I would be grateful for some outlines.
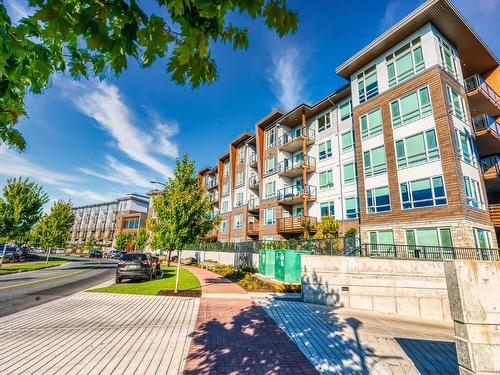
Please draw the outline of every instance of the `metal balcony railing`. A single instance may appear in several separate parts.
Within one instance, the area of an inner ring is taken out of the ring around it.
[[[206,189],[211,189],[217,186],[218,184],[217,185],[217,180],[215,179],[213,180],[206,181],[205,185]]]
[[[494,118],[487,114],[483,114],[478,116],[473,117],[472,121],[474,130],[476,132],[478,132],[486,130],[491,131],[500,136],[500,123],[496,122]]]
[[[481,159],[481,168],[484,175],[484,177],[490,178],[494,178],[500,176],[500,157],[495,155],[496,156],[492,156],[485,158]]]
[[[477,74],[470,77],[465,80],[465,88],[467,93],[474,92],[472,91],[478,90],[490,99],[496,106],[500,107],[500,97],[491,86],[488,85],[483,78],[483,77]]]
[[[293,169],[305,167],[311,169],[315,169],[316,165],[316,158],[312,157],[306,155],[305,157],[300,154],[297,156],[292,158],[284,159],[282,162],[278,163],[278,173],[284,173]]]
[[[291,199],[305,195],[307,198],[311,198],[316,199],[317,190],[315,186],[307,185],[302,187],[296,186],[286,187],[277,191],[277,200],[286,200]]]
[[[315,138],[315,132],[313,129],[301,127],[296,129],[295,129],[286,133],[279,138],[278,141],[278,146],[280,147],[285,145],[295,140],[301,138],[299,139],[305,138],[306,140],[314,142]]]
[[[250,187],[254,186],[258,186],[259,182],[258,176],[256,175],[251,175],[248,180],[248,184]]]
[[[247,203],[248,210],[257,210],[259,207],[259,200],[254,198],[251,198]]]

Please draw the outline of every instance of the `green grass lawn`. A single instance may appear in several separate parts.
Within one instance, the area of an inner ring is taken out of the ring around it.
[[[175,287],[175,277],[176,267],[162,267],[163,273],[163,278],[145,282],[135,282],[129,281],[119,284],[115,284],[108,287],[93,289],[89,291],[96,292],[108,293],[129,294],[152,295],[157,295],[160,290],[166,290],[173,291]],[[180,272],[179,290],[187,290],[200,291],[201,289],[199,281],[193,273],[181,267]]]
[[[22,271],[27,271],[43,269],[45,268],[59,266],[67,262],[67,260],[60,258],[50,258],[48,263],[45,263],[45,260],[41,260],[33,263],[9,264],[4,264],[0,269],[0,275]]]

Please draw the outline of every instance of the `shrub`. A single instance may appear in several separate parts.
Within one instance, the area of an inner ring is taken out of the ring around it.
[[[196,258],[192,257],[187,257],[189,258],[181,259],[181,263],[185,264],[186,265],[192,265],[197,263],[197,262]]]
[[[245,273],[249,273],[253,274],[258,272],[258,269],[252,266],[246,265],[248,266],[243,266],[239,268],[239,271]]]
[[[265,282],[264,282],[256,276],[250,273],[246,273],[244,276],[238,283],[242,288],[248,291],[254,291],[262,289],[267,286]]]

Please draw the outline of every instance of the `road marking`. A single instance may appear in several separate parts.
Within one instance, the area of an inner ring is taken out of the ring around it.
[[[89,269],[84,269],[86,270],[82,270],[76,271],[62,275],[55,276],[47,278],[31,281],[17,284],[0,287],[0,290],[2,290],[16,287],[21,286],[29,285],[38,283],[40,282],[53,280],[61,278],[72,275],[78,274],[86,271]],[[99,261],[94,265],[96,266],[89,268],[92,269],[98,267],[102,263]]]

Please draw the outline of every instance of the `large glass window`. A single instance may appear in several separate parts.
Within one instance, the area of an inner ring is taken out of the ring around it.
[[[366,139],[380,134],[382,133],[382,119],[381,112],[380,108],[378,108],[366,114],[365,114],[360,117],[360,123],[361,133],[362,139]]]
[[[324,202],[320,204],[320,209],[321,217],[328,216],[335,216],[334,211],[334,202],[332,201],[328,202]]]
[[[223,200],[221,209],[222,213],[224,213],[228,211],[228,201],[224,201]]]
[[[271,198],[275,196],[276,194],[276,181],[272,181],[265,184],[265,194],[266,198]]]
[[[473,231],[474,231],[474,235],[476,248],[484,249],[488,249],[492,248],[491,234],[489,231],[482,229],[478,228],[474,228]]]
[[[405,231],[406,237],[406,244],[410,246],[434,246],[451,247],[453,246],[452,242],[451,231],[449,228],[420,228],[416,229],[409,229]]]
[[[332,188],[333,188],[334,185],[333,180],[333,172],[330,168],[330,170],[323,171],[319,173],[319,185],[321,190]]]
[[[228,228],[228,223],[227,219],[221,221],[220,228],[221,232],[226,232]]]
[[[331,126],[330,113],[327,113],[319,117],[318,118],[318,133],[322,132],[325,130],[330,128]]]
[[[230,168],[229,163],[224,163],[223,166],[223,175],[225,176],[229,176],[229,174]]]
[[[350,118],[352,115],[352,102],[349,100],[339,105],[339,117],[340,121],[343,121]]]
[[[394,128],[406,125],[420,119],[431,115],[432,111],[428,87],[424,87],[416,91],[410,93],[390,103],[392,124]]]
[[[402,204],[402,209],[407,209],[432,206],[443,205],[447,204],[447,201],[442,176],[435,176],[437,177],[427,178],[401,183],[400,185]]]
[[[341,142],[342,152],[345,152],[350,150],[353,149],[354,143],[354,135],[352,130],[346,132],[341,135]]]
[[[465,122],[466,122],[465,106],[463,98],[460,94],[449,86],[447,86],[448,101],[454,115],[461,120]]]
[[[365,176],[372,176],[382,174],[386,172],[387,170],[385,152],[385,146],[382,146],[363,152],[364,170]]]
[[[268,130],[266,133],[266,149],[269,149],[274,147],[276,143],[276,128],[275,128]]]
[[[359,216],[359,210],[358,208],[359,206],[357,197],[348,197],[350,198],[345,198],[344,202],[345,212],[345,216],[347,219],[351,219],[356,218]]]
[[[332,156],[332,147],[331,142],[332,141],[328,140],[324,142],[323,142],[318,145],[318,156],[319,160],[323,160]]]
[[[419,133],[403,139],[396,141],[396,146],[397,164],[400,169],[440,159],[435,130],[433,129],[427,131]]]
[[[378,93],[378,86],[377,79],[376,66],[374,65],[358,75],[357,77],[358,81],[358,90],[359,102],[362,103],[377,95]]]
[[[239,186],[244,184],[245,182],[245,171],[243,170],[239,171],[238,171],[236,175],[236,185]]]
[[[474,156],[472,138],[461,131],[457,129],[456,131],[457,141],[457,145],[460,152],[460,156],[461,160],[470,165],[474,165],[476,161]]]
[[[383,186],[385,187],[381,187],[367,190],[366,192],[367,210],[368,213],[373,213],[389,211],[391,210],[390,203],[389,190],[388,186]]]
[[[243,226],[243,216],[242,214],[238,214],[234,216],[234,229],[241,229]]]
[[[391,87],[412,77],[425,69],[425,65],[422,50],[420,43],[420,36],[400,48],[393,53],[386,57],[387,69],[389,81],[389,86]]]
[[[369,232],[370,244],[373,245],[381,244],[384,245],[394,245],[394,241],[393,232],[392,230],[380,230],[378,231],[371,231]]]
[[[266,208],[264,211],[264,225],[271,225],[275,224],[275,208],[273,207],[269,208]]]
[[[245,147],[242,147],[237,150],[237,157],[238,163],[243,163],[245,159]]]
[[[352,163],[348,163],[343,165],[343,181],[345,185],[353,184],[356,180],[356,169],[355,164],[353,161]]]
[[[238,207],[243,205],[244,201],[243,196],[243,192],[238,192],[236,196],[236,206]]]
[[[438,37],[439,43],[439,47],[441,60],[441,64],[446,71],[455,77],[459,76],[458,75],[458,68],[457,70],[458,59],[450,45],[445,41],[442,38]]]
[[[270,174],[276,172],[276,156],[271,156],[265,160],[265,174]]]
[[[466,196],[466,204],[472,207],[484,209],[485,207],[483,199],[479,182],[473,179],[468,176],[464,176],[464,181]]]

